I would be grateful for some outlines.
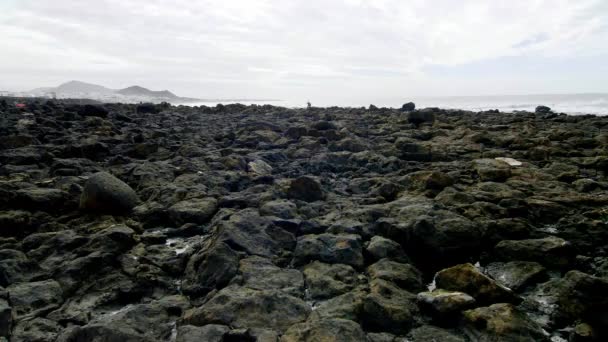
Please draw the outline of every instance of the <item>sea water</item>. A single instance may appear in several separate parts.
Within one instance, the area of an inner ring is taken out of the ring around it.
[[[448,96],[444,97],[410,96],[405,95],[401,98],[363,98],[325,100],[305,99],[292,99],[265,101],[215,101],[186,103],[182,105],[193,106],[215,106],[219,103],[226,104],[235,103],[263,105],[268,104],[278,106],[294,108],[306,107],[309,100],[313,106],[326,107],[332,106],[351,107],[367,107],[372,104],[378,107],[385,107],[400,108],[403,103],[413,101],[417,108],[436,107],[447,109],[460,109],[474,111],[497,109],[502,112],[534,111],[537,106],[542,105],[549,106],[555,113],[565,113],[575,115],[589,114],[602,115],[608,115],[608,94],[597,93],[599,94],[559,94],[537,95],[509,95],[487,96]]]

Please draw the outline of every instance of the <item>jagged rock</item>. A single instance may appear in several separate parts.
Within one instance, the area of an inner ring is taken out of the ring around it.
[[[494,251],[497,257],[503,260],[512,260],[535,261],[545,265],[559,267],[564,267],[570,264],[573,259],[573,253],[572,246],[566,241],[557,237],[550,236],[545,238],[539,239],[515,240],[504,240],[500,242],[495,246]]]
[[[210,324],[200,327],[188,325],[178,327],[177,333],[176,342],[199,342],[203,341],[210,342],[223,342],[225,334],[229,332],[230,328],[223,325]]]
[[[361,239],[359,235],[349,234],[338,235],[330,234],[322,234],[318,235],[306,235],[298,238],[296,248],[294,252],[294,264],[298,265],[302,265],[314,260],[332,264],[338,264],[338,263],[350,265],[354,267],[362,267],[363,263],[362,248]]]
[[[428,325],[424,325],[414,329],[408,334],[408,341],[415,342],[425,342],[429,341],[446,342],[465,342],[464,338],[448,330],[443,329],[438,327]]]
[[[290,219],[295,217],[297,213],[297,206],[293,202],[286,200],[275,200],[264,203],[260,208],[260,215],[265,216],[274,216],[285,219]]]
[[[481,273],[476,267],[471,264],[463,264],[442,270],[436,274],[435,279],[437,288],[452,291],[457,291],[466,293],[472,296],[480,305],[502,302],[514,302],[516,303],[520,301],[516,295],[511,291],[501,286],[492,279]]]
[[[478,341],[495,341],[499,340],[528,341],[547,341],[549,340],[542,328],[535,323],[522,312],[511,304],[501,303],[466,311],[463,313],[465,326],[465,331],[471,340]]]
[[[418,294],[417,297],[420,302],[430,308],[435,313],[442,315],[447,315],[460,312],[461,311],[472,307],[475,302],[474,298],[467,294],[462,292],[440,290],[436,290],[431,292],[423,292]]]
[[[236,275],[238,268],[239,256],[227,244],[219,242],[207,246],[193,256],[189,261],[186,268],[185,275],[182,285],[184,293],[195,295],[201,295],[215,289],[220,289],[227,285],[232,278]]]
[[[13,284],[6,289],[9,294],[9,298],[15,317],[22,317],[39,310],[48,310],[59,306],[63,300],[63,292],[58,282],[50,280],[34,282]]]
[[[239,270],[243,278],[243,286],[254,289],[261,290],[280,290],[294,296],[301,296],[304,289],[304,277],[300,271],[293,269],[284,269],[275,265],[268,259],[254,256],[241,260]]]
[[[354,288],[357,282],[357,273],[351,266],[342,264],[326,264],[318,261],[314,261],[304,267],[303,271],[309,296],[314,299],[321,299],[330,298],[347,292]]]
[[[130,212],[139,202],[139,198],[133,189],[125,183],[108,173],[104,172],[99,172],[90,177],[85,184],[80,200],[80,207],[86,210],[99,213],[122,214]]]
[[[386,281],[379,279],[370,282],[370,294],[366,296],[364,300],[363,311],[361,319],[366,331],[385,331],[399,334],[407,332],[415,323],[418,312],[415,295],[402,289]]]
[[[492,263],[486,266],[485,271],[501,285],[513,290],[514,291],[518,291],[529,285],[542,280],[545,276],[545,268],[537,262],[516,261],[504,263]]]
[[[363,309],[364,300],[367,293],[362,290],[356,290],[319,302],[315,302],[313,305],[313,311],[309,317],[309,320],[326,320],[330,318],[337,318],[358,321]]]
[[[377,261],[381,259],[385,258],[399,262],[408,262],[409,259],[403,250],[401,246],[396,242],[392,240],[379,236],[373,236],[370,241],[365,250],[366,255],[373,261]]]
[[[584,320],[592,325],[602,336],[608,332],[608,298],[604,295],[608,289],[608,280],[590,275],[579,271],[570,271],[562,278],[552,280],[542,284],[526,298],[525,305],[547,316],[551,322],[561,325],[567,325],[575,320]]]
[[[31,320],[24,320],[18,323],[14,328],[11,338],[12,341],[21,341],[44,342],[55,342],[58,335],[63,328],[57,322],[43,318],[38,317]]]
[[[216,199],[212,198],[197,198],[182,201],[175,204],[168,209],[168,213],[171,220],[178,226],[187,223],[203,224],[211,219],[218,209],[218,203]]]
[[[422,273],[412,265],[397,262],[386,259],[381,259],[381,260],[371,265],[366,269],[371,279],[383,279],[395,283],[400,287],[409,291],[416,292],[422,290],[424,287],[422,281]]]
[[[5,299],[0,298],[0,337],[9,337],[12,329],[12,309],[9,304]]]
[[[359,325],[355,322],[349,320],[339,319],[331,319],[329,320],[316,321],[297,324],[289,328],[281,338],[281,342],[317,341],[338,342],[367,342],[365,334]]]
[[[310,313],[310,308],[304,301],[276,290],[266,290],[262,291],[236,286],[229,286],[219,291],[202,306],[187,312],[184,317],[184,323],[201,327],[207,324],[222,324],[237,328],[267,328],[279,331],[284,331],[292,325],[305,321]]]
[[[535,112],[538,113],[542,114],[546,114],[551,112],[551,108],[547,106],[542,105],[535,107]]]
[[[482,181],[490,181],[499,182],[507,180],[511,175],[511,167],[506,162],[493,159],[479,159],[474,161],[473,166],[474,170]]]

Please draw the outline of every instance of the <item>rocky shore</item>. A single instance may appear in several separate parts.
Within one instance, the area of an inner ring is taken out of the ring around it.
[[[371,341],[607,341],[608,332],[608,117],[559,115],[541,107],[536,113],[471,112],[431,108],[415,110],[412,103],[401,109],[371,108],[323,108],[291,109],[269,106],[173,107],[169,105],[83,105],[66,102],[36,100],[21,108],[0,100],[0,341],[182,341]]]

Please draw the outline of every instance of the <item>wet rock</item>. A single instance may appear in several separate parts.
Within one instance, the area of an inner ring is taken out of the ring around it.
[[[356,342],[358,341],[363,342],[367,341],[365,334],[361,328],[357,323],[350,320],[338,319],[329,319],[331,320],[316,321],[297,324],[292,326],[285,332],[281,338],[281,342],[317,341],[338,342]]]
[[[348,319],[349,320],[358,321],[363,309],[364,300],[367,293],[362,290],[354,290],[327,300],[313,303],[313,311],[309,317],[309,320],[326,320],[332,318]]]
[[[448,330],[433,326],[428,325],[424,325],[414,329],[408,334],[408,341],[415,342],[425,342],[429,341],[446,342],[465,342],[465,338]]]
[[[218,209],[218,201],[214,198],[197,198],[193,199],[185,200],[175,204],[168,209],[169,218],[178,226],[188,223],[204,224],[211,219]]]
[[[501,285],[514,291],[518,291],[523,289],[527,286],[543,280],[546,276],[546,270],[543,266],[536,262],[516,261],[504,263],[491,263],[484,268],[486,272]]]
[[[408,183],[408,187],[411,189],[421,191],[429,190],[438,192],[449,186],[453,185],[453,179],[448,175],[442,172],[436,171],[420,171],[411,173],[406,176],[406,179]]]
[[[192,295],[201,295],[215,289],[220,289],[227,285],[232,278],[236,275],[238,268],[239,256],[226,243],[214,243],[205,247],[191,258],[186,266],[185,277],[182,284],[184,293]]]
[[[377,261],[385,258],[399,262],[408,262],[409,259],[403,250],[400,244],[392,240],[379,236],[373,236],[370,241],[365,250],[366,257],[373,261]]]
[[[472,307],[475,303],[475,299],[466,293],[453,291],[436,290],[431,292],[423,292],[418,294],[417,297],[422,306],[425,306],[431,309],[433,313],[443,316],[453,314]]]
[[[231,286],[221,290],[202,306],[187,312],[184,316],[184,323],[201,327],[207,324],[222,324],[237,328],[267,328],[279,331],[284,331],[294,324],[305,321],[310,313],[310,307],[302,300],[279,291],[273,290],[260,291],[236,286]]]
[[[551,323],[562,326],[568,325],[575,320],[581,319],[591,324],[601,334],[608,334],[608,300],[605,294],[608,289],[608,280],[590,275],[579,271],[570,271],[562,278],[552,280],[541,285],[527,298],[525,303],[532,309],[540,312],[548,317]]]
[[[303,272],[305,278],[309,296],[314,299],[324,299],[329,298],[346,293],[355,287],[357,283],[357,273],[351,266],[342,264],[327,264],[317,261],[315,261],[304,267]]]
[[[412,265],[397,262],[386,259],[381,259],[381,260],[368,267],[367,272],[372,279],[383,279],[395,283],[400,287],[409,291],[416,292],[421,290],[424,288],[422,280],[422,273]]]
[[[285,219],[289,219],[294,218],[297,214],[297,206],[293,202],[286,200],[275,200],[264,203],[260,208],[260,215],[265,216],[274,216]]]
[[[260,217],[257,210],[244,210],[230,216],[230,217],[218,222],[215,234],[217,235],[218,241],[222,241],[238,252],[242,251],[250,255],[256,255],[271,258],[282,256],[287,250],[291,251],[295,246],[296,240],[293,234],[275,225],[271,219],[267,217]]]
[[[560,267],[564,267],[568,265],[572,262],[573,255],[572,246],[566,241],[557,237],[550,236],[545,238],[539,239],[515,240],[504,240],[498,243],[494,249],[496,256],[503,260],[512,260],[535,261],[548,266]]]
[[[491,159],[479,159],[474,161],[473,166],[474,170],[482,181],[488,181],[501,182],[507,180],[511,175],[511,167],[505,162],[499,160]]]
[[[306,235],[298,238],[293,260],[295,265],[302,265],[314,260],[332,264],[346,264],[358,268],[363,267],[362,243],[359,235],[349,234],[343,234],[339,235],[331,234],[321,234],[319,235]]]
[[[131,211],[139,202],[137,195],[134,190],[125,183],[108,173],[104,172],[99,172],[90,177],[85,184],[80,200],[80,207],[86,210],[98,213],[123,214]]]
[[[188,325],[178,327],[177,333],[176,342],[199,342],[203,341],[212,342],[223,342],[225,334],[229,332],[230,328],[223,325],[210,324],[200,327]]]
[[[418,313],[418,308],[416,302],[416,296],[386,281],[379,279],[370,282],[370,294],[365,297],[361,320],[363,325],[367,331],[385,331],[399,334],[407,332],[411,326],[415,324]]]
[[[14,341],[49,342],[54,342],[63,328],[57,322],[43,318],[35,318],[31,320],[24,320],[20,322],[15,326],[10,340]]]
[[[511,304],[502,303],[463,312],[466,335],[471,339],[477,341],[494,341],[498,340],[529,341],[548,341],[548,338],[543,329],[527,317],[525,313],[521,311]]]
[[[248,258],[241,260],[239,270],[243,278],[243,286],[254,289],[261,290],[280,290],[294,296],[302,296],[304,287],[304,277],[300,271],[293,269],[283,269],[275,265],[269,259],[253,256]]]
[[[484,275],[474,266],[470,264],[463,264],[442,270],[436,274],[435,279],[437,288],[452,291],[457,291],[466,293],[474,297],[480,305],[501,302],[512,302],[516,303],[520,301],[511,291],[501,286],[492,279]]]
[[[41,210],[50,212],[58,210],[70,209],[69,194],[59,189],[41,188],[30,188],[16,191],[14,200],[16,206],[23,209],[34,210]]]
[[[293,199],[301,200],[307,202],[311,202],[323,200],[325,196],[320,184],[317,181],[310,177],[303,176],[296,179],[292,181],[287,192],[288,196]]]
[[[45,281],[13,284],[7,288],[9,295],[9,300],[13,309],[13,312],[16,317],[21,317],[40,310],[47,310],[56,308],[63,302],[63,292],[58,282],[51,280]]]

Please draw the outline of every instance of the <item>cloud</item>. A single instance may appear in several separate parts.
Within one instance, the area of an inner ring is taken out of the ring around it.
[[[291,1],[255,0],[172,0],[100,0],[95,2],[71,0],[22,0],[5,3],[0,15],[1,42],[6,53],[0,54],[0,69],[5,76],[3,86],[40,87],[42,81],[57,82],[78,78],[115,87],[141,82],[153,88],[170,88],[184,95],[217,97],[250,96],[272,97],[345,95],[381,90],[389,96],[424,88],[431,93],[438,80],[429,80],[425,69],[432,66],[451,67],[509,56],[533,55],[542,58],[576,58],[581,55],[608,54],[608,6],[601,0],[517,0],[506,2],[465,0],[456,2],[449,0],[376,0],[295,0]]]

